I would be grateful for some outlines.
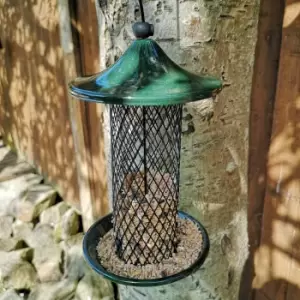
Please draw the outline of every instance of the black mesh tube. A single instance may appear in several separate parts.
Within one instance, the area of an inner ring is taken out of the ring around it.
[[[162,106],[149,106],[145,107],[112,105],[110,113],[111,128],[113,199],[114,233],[117,255],[126,262],[137,265],[142,265],[160,262],[164,258],[169,258],[174,252],[176,245],[176,220],[179,195],[179,178],[181,131],[182,105]]]

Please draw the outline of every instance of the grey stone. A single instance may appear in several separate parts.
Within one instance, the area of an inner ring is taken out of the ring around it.
[[[9,216],[0,216],[0,239],[5,239],[10,237],[12,233],[12,231],[13,217]]]
[[[84,235],[81,231],[80,233],[79,233],[75,235],[70,236],[65,239],[60,243],[61,247],[67,251],[70,248],[74,246],[79,245],[81,247],[82,247],[82,243]]]
[[[20,239],[9,237],[11,238],[4,239],[0,239],[0,251],[4,251],[8,252],[14,250],[20,249],[26,246],[23,240],[18,240]]]
[[[87,264],[84,259],[83,255],[82,244],[83,234],[77,234],[73,240],[69,239],[66,243],[66,241],[62,241],[60,244],[63,249],[64,249],[65,253],[65,272],[64,276],[65,276],[74,280],[79,280],[83,277],[85,273],[89,271],[89,268]]]
[[[30,222],[39,216],[41,213],[43,211],[55,203],[56,195],[57,197],[57,192],[49,185],[40,184],[36,185],[30,187],[27,192],[26,196],[15,204],[15,214],[16,218],[22,221],[26,222]]]
[[[69,207],[65,202],[61,202],[49,208],[48,208],[41,213],[40,218],[40,222],[44,224],[48,224],[52,226],[56,226],[58,224],[62,221],[62,217],[64,214],[69,208]]]
[[[14,215],[15,211],[15,206],[17,202],[25,196],[29,188],[33,185],[39,184],[43,180],[42,176],[36,175],[38,174],[29,173],[13,179],[2,182],[0,182],[0,193],[1,197],[0,206],[0,215]]]
[[[0,295],[0,300],[22,300],[22,298],[12,289],[8,289],[10,290],[7,290]]]
[[[76,212],[75,210],[71,209],[64,214],[62,222],[62,238],[64,239],[68,237],[69,236],[74,235],[78,232],[80,224],[80,221],[79,216]]]
[[[62,273],[63,253],[61,248],[56,244],[52,244],[48,245],[35,248],[34,253],[33,264],[37,270],[38,276],[41,282],[45,282],[56,281],[60,280],[62,277]]]
[[[77,285],[77,281],[74,281],[66,279],[56,283],[46,283],[40,284],[35,288],[32,290],[28,298],[28,300],[70,300],[74,298],[75,292]],[[88,300],[88,298],[84,299]]]
[[[11,263],[9,262],[13,263],[22,260],[26,261],[31,262],[33,257],[33,249],[31,248],[23,248],[23,249],[11,251],[10,252],[0,251],[0,268],[2,271],[5,266],[6,262]]]
[[[54,239],[56,243],[59,243],[62,239],[62,226],[61,222],[57,224],[54,228]]]
[[[12,287],[17,290],[29,290],[33,288],[37,283],[38,278],[37,277],[36,271],[33,266],[29,263],[25,261],[23,261],[16,265],[10,273],[6,280],[4,280],[6,286],[8,287]]]
[[[27,242],[31,235],[34,227],[33,223],[25,223],[19,220],[17,220],[13,223],[12,227],[13,235],[16,239],[23,240]]]
[[[30,289],[35,285],[37,281],[37,277],[36,272],[33,266],[29,262],[32,258],[32,249],[26,249],[9,252],[4,252],[0,251],[0,280],[3,284],[5,288],[24,289]]]
[[[209,296],[206,289],[202,287],[200,280],[195,276],[192,275],[174,283],[162,286],[154,287],[136,287],[119,285],[120,300],[131,300],[135,299],[152,300],[162,299],[167,300],[192,300],[201,299],[201,293],[206,295],[205,299],[218,299]],[[195,290],[198,293],[194,293]]]
[[[91,270],[86,272],[86,274],[83,278],[79,283],[76,290],[75,300],[84,300],[88,299],[93,300],[114,300],[114,292],[113,288],[112,283],[93,271]]]
[[[13,234],[15,238],[22,240],[24,240],[26,244],[32,248],[35,248],[53,244],[54,242],[54,236],[53,229],[50,225],[46,224],[37,224],[35,228],[33,230],[33,224],[20,221],[16,221],[13,225]]]
[[[176,11],[175,5],[170,4],[170,5],[157,1],[145,1],[144,3],[145,11],[150,11],[154,13],[149,15],[148,22],[154,24],[158,22],[160,26],[155,26],[155,37],[158,39],[166,39],[168,40],[177,38],[177,28],[175,23],[177,10]],[[134,3],[131,3],[130,6],[134,6]]]
[[[5,289],[2,279],[0,281],[0,294],[1,296],[3,292],[4,293],[6,291],[6,287]]]
[[[28,236],[25,240],[28,245],[33,248],[44,247],[51,245],[54,243],[54,236],[53,229],[50,225],[46,224],[41,224],[39,223]]]
[[[235,162],[231,161],[233,162],[229,162],[226,167],[226,171],[228,174],[232,174],[237,168],[237,164],[236,166]]]
[[[54,242],[53,228],[50,225],[46,224],[40,224],[39,222],[33,230],[33,224],[24,222],[17,220],[13,225],[13,234],[15,238],[22,240],[24,240],[27,245],[32,248],[35,248],[44,246],[55,243]]]
[[[54,233],[55,238],[56,242],[58,242],[78,233],[78,232],[80,225],[80,218],[76,211],[74,209],[70,209],[62,216],[62,221],[55,226]]]
[[[34,168],[29,164],[21,158],[17,156],[17,154],[7,147],[1,147],[0,150],[0,181],[2,182],[22,175],[34,171]]]

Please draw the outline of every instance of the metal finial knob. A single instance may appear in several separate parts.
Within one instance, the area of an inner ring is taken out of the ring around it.
[[[133,31],[136,38],[140,38],[144,39],[149,37],[154,35],[154,28],[153,24],[150,24],[146,22],[136,22],[133,26]]]

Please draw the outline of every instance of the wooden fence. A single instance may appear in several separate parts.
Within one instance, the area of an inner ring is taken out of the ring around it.
[[[248,180],[249,184],[248,203],[248,226],[250,253],[247,264],[245,265],[240,292],[240,299],[247,300],[292,300],[300,299],[300,204],[300,179],[299,175],[300,157],[299,113],[300,73],[300,2],[296,0],[262,0],[261,4],[255,67],[252,90],[250,128],[249,163]]]
[[[101,215],[107,212],[106,180],[104,159],[103,136],[101,125],[102,106],[77,102],[68,95],[66,86],[69,80],[81,74],[89,74],[99,71],[98,25],[94,1],[73,1],[69,7],[67,0],[46,0],[40,1],[30,0],[18,1],[0,0],[0,35],[2,46],[0,57],[0,73],[1,83],[0,108],[1,130],[9,144],[13,145],[19,153],[24,154],[28,161],[34,164],[47,179],[56,185],[64,199],[78,208],[84,210],[84,215],[88,223],[92,222],[93,217]]]
[[[87,226],[95,216],[103,215],[108,210],[102,121],[102,106],[75,102],[67,93],[66,84],[72,78],[80,74],[87,74],[99,71],[98,28],[94,1],[72,1],[70,7],[67,0],[30,0],[18,1],[0,0],[0,36],[2,47],[0,51],[0,110],[1,130],[7,142],[11,144],[41,171],[51,182],[55,183],[64,199],[83,211]],[[240,292],[240,300],[284,299],[289,300],[300,299],[300,228],[300,170],[299,138],[300,80],[300,3],[294,0],[261,0],[260,17],[256,58],[252,90],[249,156],[249,205],[248,212],[250,255],[244,271]]]

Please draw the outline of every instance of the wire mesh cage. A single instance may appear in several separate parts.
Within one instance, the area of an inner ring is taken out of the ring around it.
[[[126,262],[137,265],[141,265],[157,263],[171,256],[176,250],[176,225],[177,209],[179,197],[179,179],[180,157],[181,131],[182,105],[158,106],[134,106],[112,105],[110,109],[112,163],[114,234],[117,255]]]

